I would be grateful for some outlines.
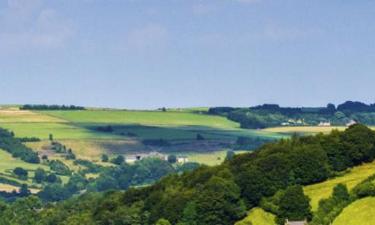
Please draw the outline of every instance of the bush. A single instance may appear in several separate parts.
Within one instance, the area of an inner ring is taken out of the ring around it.
[[[28,175],[28,171],[20,167],[16,167],[13,171],[13,173],[21,179],[23,180],[27,180]]]

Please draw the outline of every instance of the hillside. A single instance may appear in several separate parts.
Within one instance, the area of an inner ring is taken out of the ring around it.
[[[29,201],[28,207],[38,208],[47,201],[62,201],[55,205],[48,205],[37,213],[32,210],[28,210],[29,217],[43,224],[76,223],[84,221],[89,224],[107,224],[114,220],[119,224],[154,224],[166,220],[173,224],[200,224],[204,225],[219,224],[233,224],[247,217],[242,223],[271,223],[273,213],[278,224],[286,218],[297,220],[308,218],[314,222],[336,217],[338,213],[328,214],[332,206],[343,207],[351,203],[349,199],[358,199],[367,196],[372,187],[373,176],[364,177],[371,174],[372,164],[361,164],[373,161],[375,156],[375,133],[363,125],[355,125],[342,132],[336,131],[326,135],[320,134],[315,136],[295,137],[267,144],[252,153],[239,154],[217,167],[200,167],[189,172],[174,172],[172,167],[167,163],[145,161],[142,167],[152,165],[152,171],[158,168],[159,172],[153,175],[155,179],[162,170],[169,171],[169,175],[152,185],[130,189],[124,192],[111,191],[99,194],[95,191],[101,191],[130,188],[122,185],[130,177],[124,176],[129,170],[137,172],[130,178],[134,181],[139,178],[138,164],[133,167],[122,164],[107,169],[92,167],[99,172],[97,178],[81,189],[77,185],[82,185],[82,177],[74,182],[71,178],[68,184],[45,189],[38,195],[43,201],[30,197],[16,202],[6,207],[0,217],[4,221],[9,221],[16,224],[20,217],[14,217],[13,213],[23,201]],[[305,193],[313,184],[327,186],[327,191],[333,186],[332,196],[325,200],[326,207],[311,212],[310,199],[305,195],[301,184],[306,186]],[[365,171],[367,167],[369,172],[362,177],[356,177],[356,187],[349,191],[345,185],[334,185],[339,179],[350,186],[354,171]],[[72,187],[87,191],[89,193],[64,201],[58,193],[67,194]],[[45,198],[47,195],[54,198]],[[248,209],[250,213],[246,216]]]
[[[369,197],[357,201],[353,203],[343,210],[343,212],[334,220],[333,225],[359,225],[357,224],[366,225],[371,225],[375,224],[375,217],[374,219],[375,211],[375,198],[373,197]]]

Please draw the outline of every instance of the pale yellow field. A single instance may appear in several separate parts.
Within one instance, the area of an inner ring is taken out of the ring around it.
[[[328,133],[335,129],[339,130],[341,131],[346,129],[348,127],[342,126],[323,127],[315,126],[287,126],[285,127],[276,127],[263,129],[263,131],[271,132],[276,133]]]
[[[19,191],[19,187],[13,186],[8,184],[4,184],[0,183],[0,191],[10,192],[15,191]],[[30,192],[33,193],[34,193],[34,194],[39,192],[41,190],[32,188],[28,190],[32,191]]]
[[[275,217],[274,215],[264,211],[263,209],[259,208],[255,208],[251,210],[246,218],[236,223],[235,225],[276,225],[275,221]]]
[[[334,186],[340,183],[347,185],[348,189],[351,189],[365,179],[371,175],[375,174],[375,160],[374,162],[355,167],[349,172],[343,176],[337,177],[324,182],[304,187],[304,191],[306,195],[308,195],[311,199],[311,204],[313,211],[317,210],[319,201],[322,199],[330,197]]]
[[[64,122],[64,120],[44,114],[42,114],[30,111],[25,110],[11,109],[1,109],[0,112],[0,122],[5,123],[11,123],[15,122],[19,123],[26,122]]]
[[[357,201],[353,203],[344,209],[342,213],[336,218],[333,224],[334,225],[374,225],[375,223],[375,198],[373,197],[369,197]]]

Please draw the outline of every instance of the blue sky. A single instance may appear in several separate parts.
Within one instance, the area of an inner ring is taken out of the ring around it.
[[[329,102],[340,103],[348,99],[374,103],[375,69],[375,1],[369,0],[350,1],[338,0],[134,0],[0,0],[0,103],[49,103],[130,108],[183,107],[194,106],[247,106],[264,103],[275,103],[292,106],[311,106],[324,105]]]

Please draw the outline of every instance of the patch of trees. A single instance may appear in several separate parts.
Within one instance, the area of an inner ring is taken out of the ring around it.
[[[7,130],[0,128],[0,149],[2,149],[10,153],[13,157],[18,158],[26,162],[33,163],[38,163],[41,161],[40,160],[37,153],[32,150],[32,149],[27,147],[18,139],[14,137],[14,133],[10,132]]]
[[[370,105],[360,102],[348,101],[337,106],[331,103],[324,107],[281,107],[276,104],[267,104],[246,108],[217,107],[209,109],[209,114],[225,116],[229,119],[240,123],[242,128],[259,129],[263,128],[279,126],[284,123],[292,126],[295,125],[318,125],[320,122],[329,121],[334,125],[345,125],[352,120],[369,125],[375,125],[375,104],[370,104]]]
[[[34,137],[24,137],[20,138],[16,138],[22,142],[40,142],[41,140],[40,138]]]
[[[26,104],[22,106],[21,105],[20,110],[86,110],[85,108],[81,106],[69,105],[52,105],[38,104],[32,105],[34,104]]]
[[[253,137],[238,137],[233,147],[236,150],[253,150],[258,148],[267,143],[274,141],[275,140],[271,138]]]
[[[54,171],[56,174],[61,175],[69,176],[72,173],[68,166],[63,163],[62,161],[58,160],[52,160],[48,162],[48,164],[52,171]]]
[[[76,155],[73,153],[72,149],[68,148],[64,145],[56,141],[51,141],[51,145],[52,145],[51,149],[55,152],[60,154],[64,154],[65,155],[65,159],[69,160],[73,160],[76,159]]]

